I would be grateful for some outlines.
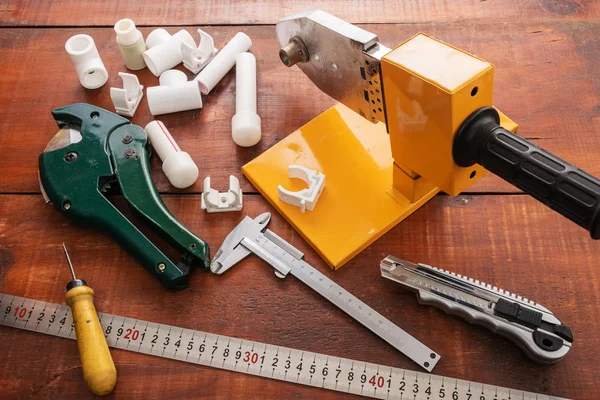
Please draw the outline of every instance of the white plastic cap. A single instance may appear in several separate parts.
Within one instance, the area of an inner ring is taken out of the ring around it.
[[[171,184],[177,188],[186,188],[192,185],[197,180],[199,172],[197,167],[188,153],[182,152],[170,133],[161,121],[154,120],[147,124],[144,129],[156,153],[163,162],[162,169]]]
[[[182,189],[182,188],[186,188],[194,184],[198,178],[199,171],[195,163],[187,152],[174,152],[167,157],[163,162],[162,169],[169,181],[174,187]]]
[[[232,137],[234,142],[238,145],[244,147],[249,147],[253,146],[259,142],[261,138],[261,119],[256,112],[237,112],[232,119]]]

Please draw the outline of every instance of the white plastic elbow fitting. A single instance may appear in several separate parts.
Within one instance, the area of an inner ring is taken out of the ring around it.
[[[151,32],[146,39],[146,45],[148,49],[143,54],[143,59],[150,70],[155,76],[159,76],[164,72],[174,67],[183,61],[183,57],[181,47],[183,41],[190,46],[197,47],[193,38],[186,30],[181,30],[173,35],[171,35],[164,29],[160,28]]]
[[[100,57],[92,37],[86,34],[78,34],[68,39],[65,45],[65,48],[70,57],[80,81],[81,85],[85,88],[90,89],[95,89],[104,85],[108,79],[108,73]]]
[[[131,70],[140,70],[146,67],[146,66],[143,56],[144,51],[146,51],[146,46],[142,34],[136,27],[134,22],[130,19],[120,19],[115,25],[114,29],[117,35],[116,40],[122,56],[125,62],[126,67]]]
[[[146,95],[150,111],[153,116],[194,109],[202,108],[202,100],[199,85],[194,81],[188,81],[185,73],[178,70],[167,70],[159,77],[160,86],[151,87],[147,88]]]
[[[171,184],[177,188],[186,188],[194,184],[198,177],[199,172],[197,167],[187,152],[183,152],[179,147],[165,126],[161,121],[154,120],[147,124],[144,128],[153,147],[159,157],[163,161],[162,169]]]
[[[237,55],[247,51],[252,45],[251,39],[245,33],[238,32],[214,58],[194,79],[200,85],[201,93],[207,95],[235,64]]]
[[[261,138],[261,120],[257,113],[256,60],[253,54],[245,52],[237,55],[236,66],[236,113],[232,119],[232,136],[233,140],[237,145],[245,147],[253,146],[259,142]]]

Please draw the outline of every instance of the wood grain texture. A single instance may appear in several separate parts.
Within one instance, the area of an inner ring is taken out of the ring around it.
[[[422,30],[496,64],[496,105],[520,125],[521,134],[594,175],[600,175],[600,130],[599,125],[600,105],[600,40],[600,24],[584,22],[556,22],[519,24],[365,25],[364,28],[378,33],[382,43],[394,45]],[[57,130],[50,109],[76,102],[88,102],[107,109],[113,109],[109,93],[111,86],[122,87],[117,71],[126,71],[115,42],[113,30],[108,28],[70,29],[0,29],[0,44],[5,70],[0,76],[0,115],[6,116],[0,120],[0,147],[4,150],[0,162],[0,193],[39,193],[37,178],[37,158]],[[231,71],[205,99],[204,109],[160,116],[179,144],[198,164],[201,176],[211,176],[214,187],[226,187],[230,173],[239,176],[245,191],[254,190],[240,173],[241,166],[332,105],[334,101],[323,93],[297,68],[286,69],[278,60],[274,27],[241,27],[253,40],[253,51],[258,59],[258,106],[263,128],[263,140],[252,148],[238,148],[231,139],[231,118],[235,111],[235,71]],[[100,89],[91,91],[81,87],[62,45],[71,35],[84,32],[92,35],[110,75],[109,82]],[[512,192],[517,190],[490,174],[468,190],[475,192]],[[241,28],[237,27],[208,27],[219,48]],[[174,191],[161,171],[159,159],[152,162],[154,178],[161,193]],[[153,119],[144,98],[132,122],[143,126]],[[158,85],[158,80],[146,69],[137,74],[145,87]],[[199,193],[202,189],[201,179],[186,192]],[[35,66],[34,74],[23,66]],[[147,35],[151,29],[143,28],[142,32]]]
[[[521,125],[520,134],[599,177],[600,137],[600,3],[590,0],[496,0],[290,1],[133,1],[7,0],[0,3],[0,150],[0,291],[62,304],[69,275],[59,243],[66,242],[78,273],[97,291],[96,308],[105,312],[410,369],[417,368],[407,359],[292,277],[279,281],[266,264],[252,257],[221,277],[197,271],[185,292],[167,292],[110,238],[67,221],[40,197],[37,182],[37,158],[57,129],[49,110],[76,102],[88,102],[112,110],[109,86],[121,87],[118,71],[126,71],[116,45],[112,26],[118,18],[132,17],[145,35],[159,25],[174,33],[181,25],[193,33],[198,26],[212,34],[219,49],[239,30],[251,36],[258,63],[258,104],[263,123],[263,140],[250,150],[236,147],[229,136],[235,104],[235,71],[231,71],[206,99],[203,110],[160,116],[182,148],[199,164],[201,178],[210,174],[214,188],[225,189],[231,173],[240,178],[245,195],[243,213],[207,214],[200,211],[201,180],[184,192],[170,187],[155,156],[152,161],[153,177],[169,209],[185,224],[210,244],[213,252],[242,217],[272,211],[271,229],[305,253],[307,261],[442,355],[436,374],[585,400],[598,400],[600,308],[600,243],[591,241],[586,232],[490,174],[468,190],[476,194],[450,198],[441,194],[334,273],[239,173],[241,166],[335,103],[296,68],[286,69],[278,60],[274,22],[295,12],[320,8],[378,34],[381,42],[392,47],[421,30],[496,64],[496,105]],[[379,261],[389,254],[442,267],[512,290],[544,304],[574,330],[575,344],[568,356],[556,365],[544,368],[529,361],[518,348],[508,341],[434,309],[418,305],[414,295],[379,277]],[[116,392],[108,398],[198,398],[327,399],[356,397],[123,351],[112,351],[120,375]],[[0,327],[0,398],[92,398],[83,381],[75,342]],[[65,40],[76,33],[92,34],[111,78],[105,87],[91,92],[81,87],[64,49]],[[132,122],[143,126],[152,119],[145,98]],[[146,69],[136,73],[146,88],[159,83]],[[120,208],[126,208],[122,198],[113,197]]]
[[[600,243],[589,240],[586,233],[524,195],[480,196],[451,198],[440,195],[338,271],[331,271],[284,220],[274,212],[270,228],[305,253],[307,261],[442,355],[437,374],[580,399],[596,399],[600,394],[595,381],[598,368],[600,279],[598,252]],[[180,292],[168,292],[107,236],[74,226],[50,206],[44,206],[39,195],[5,195],[0,198],[0,292],[61,303],[69,274],[59,244],[66,241],[77,272],[96,290],[96,306],[101,311],[221,334],[401,367],[416,369],[408,360],[294,278],[278,280],[267,265],[252,256],[221,277],[198,271],[190,278],[190,288]],[[529,361],[515,345],[489,332],[431,308],[418,305],[414,296],[379,276],[379,261],[390,253],[415,261],[422,261],[489,282],[541,302],[574,330],[575,346],[559,364],[544,368]],[[354,398],[340,394],[116,350],[112,352],[120,375],[114,398],[232,398]],[[75,345],[73,341],[0,327],[0,359],[6,360],[0,367],[0,397],[43,398],[90,398],[82,379]],[[164,200],[173,213],[215,249],[243,216],[239,213],[213,215],[198,213],[198,196],[166,195]],[[244,213],[253,216],[272,209],[261,196],[247,196]]]
[[[352,23],[401,23],[470,22],[479,21],[497,22],[567,20],[593,20],[600,9],[600,5],[593,0],[410,0],[377,0],[366,2],[358,0],[342,1],[329,0],[323,1],[310,0],[280,1],[261,0],[243,1],[228,1],[210,0],[201,2],[168,0],[128,1],[84,1],[56,0],[42,5],[34,0],[7,0],[0,5],[0,26],[112,26],[119,18],[130,17],[139,25],[154,25],[158,23],[166,25],[239,25],[274,24],[283,17],[308,10],[321,9]]]

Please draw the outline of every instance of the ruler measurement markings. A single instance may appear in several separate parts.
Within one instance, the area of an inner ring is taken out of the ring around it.
[[[173,339],[179,338],[186,354],[188,341],[195,341],[204,334],[203,344],[215,343],[215,360],[221,361],[222,369],[239,371],[233,350],[237,348],[241,353],[241,361],[249,352],[248,374],[312,386],[348,393],[362,394],[377,398],[424,400],[431,400],[456,397],[461,400],[466,399],[468,392],[477,400],[471,386],[471,382],[411,371],[314,353],[191,330],[106,314],[102,315],[105,322],[102,326],[104,332],[111,327],[106,339],[113,339],[117,343],[117,330],[115,326],[133,330],[138,326],[145,326],[135,338],[129,337],[130,342],[141,342],[137,350],[128,349],[128,351],[151,352],[153,336],[148,332],[155,332],[164,345],[165,339],[170,338],[163,357],[185,361],[185,359],[177,357]],[[60,333],[60,328],[73,321],[69,307],[39,301],[30,305],[33,311],[39,302],[37,310],[28,317],[35,320],[44,313],[42,320],[26,329],[25,324],[16,328],[30,330],[55,336],[69,337],[67,333]],[[525,400],[541,400],[558,399],[548,396],[514,390],[491,385],[477,384],[486,400],[498,400],[511,399],[518,396]],[[0,298],[0,311],[11,305],[23,300],[22,306],[29,308],[28,299],[12,297],[3,294]],[[281,358],[282,353],[288,355],[284,358],[291,361],[289,370],[295,373],[284,374],[285,366]],[[46,331],[44,324],[45,319],[50,320],[50,315],[58,315],[62,318],[55,317]],[[16,321],[6,316],[0,324],[9,326]],[[201,352],[198,356],[198,363],[208,365],[209,357],[201,358]],[[196,353],[196,342],[189,353]],[[223,355],[225,349],[229,349],[228,357]],[[302,370],[295,369],[302,363]],[[204,353],[213,351],[207,348]],[[59,322],[65,317],[64,323]],[[444,389],[443,395],[439,390]]]
[[[429,354],[435,354],[432,350],[414,338],[350,293],[318,271],[303,260],[298,260],[264,236],[260,234],[254,241],[270,254],[280,256],[285,264],[292,269],[290,273],[325,298],[403,353],[430,372],[440,358],[437,353],[434,359],[429,359]],[[357,312],[355,305],[361,306],[367,313]]]

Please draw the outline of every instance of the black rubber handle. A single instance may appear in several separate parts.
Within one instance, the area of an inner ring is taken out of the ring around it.
[[[593,239],[600,239],[600,180],[533,144],[499,125],[500,120],[498,112],[492,107],[484,107],[474,112],[463,124],[455,137],[453,145],[453,157],[456,164],[462,167],[469,167],[476,163],[479,164],[589,231]]]

